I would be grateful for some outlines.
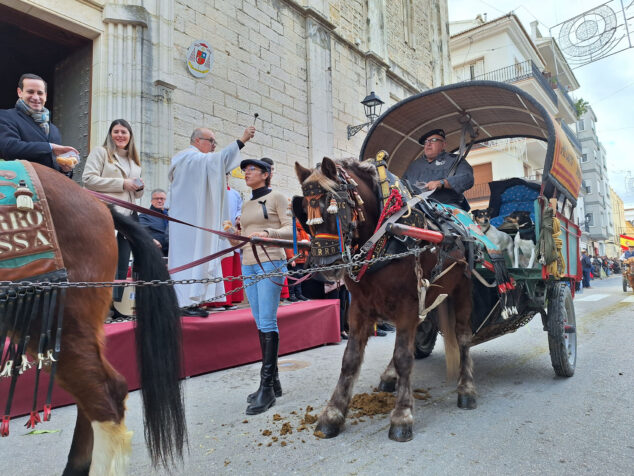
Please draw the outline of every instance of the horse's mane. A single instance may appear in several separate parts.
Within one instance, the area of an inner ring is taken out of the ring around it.
[[[378,176],[375,166],[366,161],[360,162],[353,158],[344,159],[338,160],[337,163],[341,164],[344,169],[350,170],[361,179],[367,181],[370,188],[373,189],[378,185]]]
[[[351,171],[362,180],[366,181],[371,189],[374,189],[378,182],[378,177],[375,166],[367,162],[360,162],[353,158],[347,158],[333,161],[338,165],[342,166],[346,170]],[[317,167],[307,179],[305,182],[311,182],[315,181],[326,190],[333,191],[336,184],[322,173],[320,167]]]

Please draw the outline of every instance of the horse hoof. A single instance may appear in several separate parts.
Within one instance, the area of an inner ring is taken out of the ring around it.
[[[477,408],[477,402],[475,397],[471,395],[467,395],[459,394],[458,396],[457,405],[459,408],[466,409],[473,409]]]
[[[378,390],[382,392],[386,392],[393,393],[396,389],[396,380],[389,381],[385,381],[381,380],[378,386]]]
[[[339,425],[333,424],[323,423],[319,422],[313,434],[318,437],[327,439],[337,437],[341,430],[341,428]]]
[[[413,439],[413,430],[411,424],[391,424],[389,431],[389,439],[400,442],[405,442],[409,441]]]

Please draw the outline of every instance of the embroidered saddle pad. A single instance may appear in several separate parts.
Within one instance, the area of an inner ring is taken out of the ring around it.
[[[0,161],[0,274],[3,280],[14,281],[59,270],[64,267],[49,207],[40,181],[32,165],[27,161]],[[32,193],[33,209],[25,211],[17,209],[15,193],[22,180]]]

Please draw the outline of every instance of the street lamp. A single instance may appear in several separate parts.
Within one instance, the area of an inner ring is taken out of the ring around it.
[[[589,233],[590,229],[590,224],[592,217],[591,213],[586,213],[585,216],[585,231]]]
[[[369,122],[354,126],[347,126],[347,136],[348,140],[363,128],[372,124],[377,119],[381,112],[381,108],[384,103],[375,93],[373,90],[371,93],[364,98],[360,103],[364,105],[365,114]]]

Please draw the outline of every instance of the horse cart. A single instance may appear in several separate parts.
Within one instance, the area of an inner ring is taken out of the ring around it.
[[[487,208],[491,225],[502,228],[506,217],[518,212],[531,217],[519,231],[521,238],[512,240],[516,249],[520,241],[527,241],[534,246],[535,255],[530,267],[510,261],[508,269],[514,289],[516,312],[504,316],[498,290],[490,284],[495,282],[494,271],[486,266],[486,259],[474,266],[471,316],[472,346],[517,330],[539,313],[547,335],[553,368],[557,375],[569,377],[574,373],[576,361],[576,325],[573,301],[576,283],[581,277],[579,250],[580,229],[575,223],[575,210],[581,182],[581,175],[577,154],[564,128],[544,107],[525,91],[508,84],[485,81],[472,81],[430,90],[401,101],[380,116],[369,131],[360,153],[361,160],[385,154],[388,171],[401,177],[411,162],[421,156],[422,148],[417,139],[428,130],[440,128],[446,132],[446,150],[456,152],[462,161],[471,152],[475,164],[482,163],[478,151],[487,148],[504,164],[494,164],[493,169],[505,170],[508,174],[524,175],[523,164],[517,160],[511,162],[503,151],[517,145],[544,153],[543,170],[534,178],[513,178],[488,182],[490,195],[488,203],[484,202],[486,193],[480,193],[479,200],[470,200],[472,207]],[[415,341],[416,358],[426,358],[433,350],[438,331],[438,323],[433,313],[418,326]]]

